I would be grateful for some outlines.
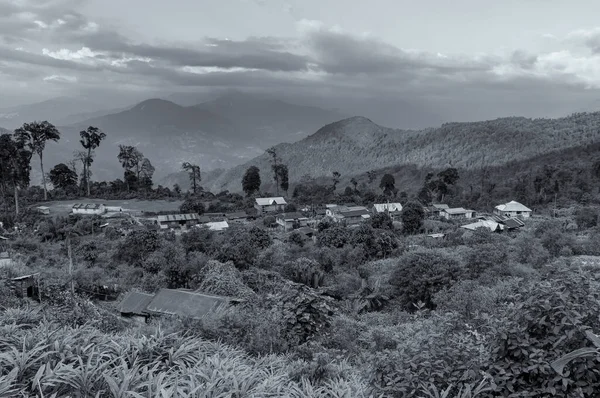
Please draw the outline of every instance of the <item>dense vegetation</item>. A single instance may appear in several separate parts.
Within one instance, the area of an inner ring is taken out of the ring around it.
[[[233,226],[221,235],[199,228],[180,235],[129,225],[123,232],[111,225],[98,234],[100,218],[75,216],[53,218],[27,213],[21,215],[22,232],[6,233],[16,263],[1,270],[5,277],[41,272],[41,304],[34,305],[15,299],[7,286],[2,287],[2,345],[0,390],[7,396],[28,392],[46,396],[154,396],[162,388],[164,396],[216,396],[236,392],[241,396],[379,396],[402,397],[593,396],[600,386],[598,357],[580,358],[568,364],[562,377],[551,366],[552,362],[574,350],[591,345],[586,336],[588,330],[599,332],[599,260],[598,207],[562,208],[556,219],[539,213],[522,231],[501,234],[459,229],[454,221],[425,220],[419,231],[404,231],[380,216],[357,228],[347,228],[322,220],[314,241],[264,228],[263,222]],[[197,289],[205,293],[242,298],[245,302],[200,320],[159,318],[144,326],[120,318],[110,303],[94,302],[66,288],[72,279],[80,291],[92,291],[95,285],[118,285],[119,291],[137,289],[151,293],[162,287]],[[72,277],[68,272],[67,235],[70,239],[75,267]],[[447,239],[433,239],[419,233],[445,231]]]

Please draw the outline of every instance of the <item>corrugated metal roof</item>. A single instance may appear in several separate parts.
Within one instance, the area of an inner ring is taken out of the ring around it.
[[[298,219],[307,219],[307,217],[303,216],[301,213],[297,212],[292,212],[290,213],[286,213],[278,215],[277,218],[282,219],[288,221],[292,221]]]
[[[505,204],[502,204],[495,207],[497,210],[501,211],[514,212],[518,211],[525,212],[529,212],[533,211],[520,203],[515,201],[512,201]]]
[[[283,197],[270,197],[268,198],[256,198],[256,202],[259,206],[278,205],[283,205],[287,204],[287,203]]]
[[[209,222],[205,224],[211,231],[221,231],[225,229],[229,228],[229,223],[228,225],[227,221],[222,221],[218,222]]]
[[[470,212],[474,212],[473,210],[469,210],[462,208],[448,208],[443,210],[449,214],[465,214]]]
[[[368,215],[370,215],[369,211],[365,209],[363,210],[355,210],[345,211],[339,212],[339,215],[343,217],[360,217]]]
[[[119,312],[124,313],[141,315],[145,313],[146,306],[150,303],[154,296],[155,295],[138,292],[129,292],[127,295],[119,305],[118,308]]]
[[[161,289],[153,298],[146,307],[146,311],[153,313],[177,315],[194,318],[198,319],[215,310],[221,306],[229,303],[230,299],[222,297],[214,296],[188,291],[168,289]]]
[[[487,228],[491,231],[493,232],[499,229],[502,230],[503,226],[500,224],[494,221],[488,220],[482,220],[475,223],[470,224],[461,226],[461,228],[467,229],[473,231],[479,228]]]
[[[186,214],[164,215],[159,215],[157,219],[158,219],[159,224],[161,222],[167,222],[188,221],[192,221],[194,220],[199,221],[199,215],[194,213],[189,213],[191,214]]]

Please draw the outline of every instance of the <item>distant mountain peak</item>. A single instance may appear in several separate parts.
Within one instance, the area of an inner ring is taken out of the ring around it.
[[[182,107],[170,101],[158,98],[151,98],[153,99],[148,99],[141,102],[134,106],[131,110],[136,111],[153,111],[157,109],[168,108],[180,108]]]

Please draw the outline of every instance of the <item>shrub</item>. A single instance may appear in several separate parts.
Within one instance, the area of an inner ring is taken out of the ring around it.
[[[420,251],[410,252],[399,258],[397,266],[390,279],[390,284],[398,288],[396,293],[405,309],[411,311],[415,309],[414,305],[420,302],[424,303],[425,307],[431,309],[435,309],[435,304],[433,300],[434,294],[445,288],[452,286],[459,278],[462,273],[457,260],[441,251],[427,250],[418,250]]]

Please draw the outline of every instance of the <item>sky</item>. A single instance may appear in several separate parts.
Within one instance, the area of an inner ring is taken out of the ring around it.
[[[394,106],[411,101],[449,120],[473,120],[512,115],[553,116],[599,106],[600,79],[600,2],[589,0],[373,0],[367,1],[327,0],[0,0],[0,107],[43,100],[58,96],[97,96],[109,108],[119,100],[165,95],[177,92],[207,92],[218,89],[236,89],[265,92],[334,107],[379,109],[382,114],[393,113]]]

